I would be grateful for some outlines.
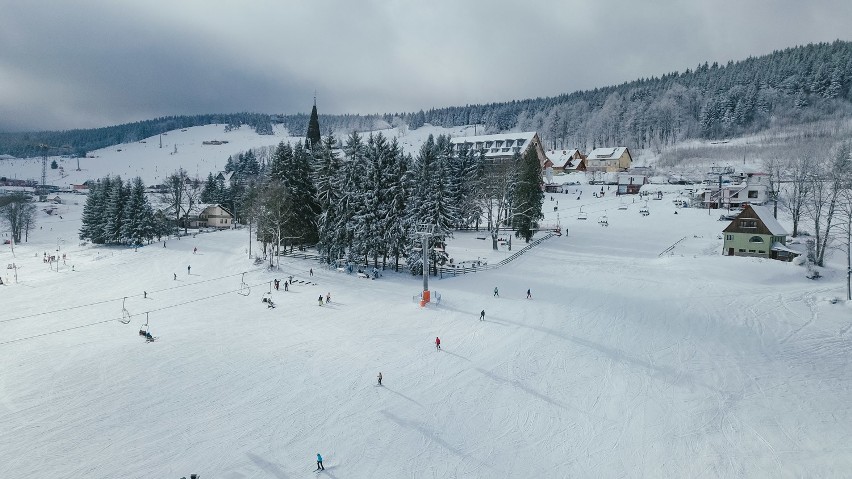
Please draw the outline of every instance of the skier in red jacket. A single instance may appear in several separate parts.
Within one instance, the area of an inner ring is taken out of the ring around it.
[[[436,349],[436,350],[440,350],[441,348],[440,344],[441,344],[440,338],[438,337],[437,336],[435,341]]]

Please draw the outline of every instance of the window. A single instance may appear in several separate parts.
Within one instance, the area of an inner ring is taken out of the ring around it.
[[[755,253],[755,250],[748,250],[749,253]]]
[[[749,243],[763,243],[764,241],[762,237],[758,236],[751,236],[753,237],[749,238]]]
[[[517,142],[517,146],[520,147],[525,143],[525,140],[523,139],[518,139]]]
[[[765,251],[759,250],[758,253],[761,254],[766,254]]]
[[[739,249],[738,252],[743,253],[747,250],[744,249]]]
[[[744,220],[740,220],[740,227],[743,228],[757,228],[757,221],[753,219],[742,219]]]
[[[725,239],[728,241],[732,241],[733,240],[733,236],[732,234],[728,234]]]
[[[758,198],[758,191],[756,190],[749,190],[748,193],[748,198],[754,199]]]
[[[734,194],[733,193],[732,198],[739,198],[739,192],[738,192]]]

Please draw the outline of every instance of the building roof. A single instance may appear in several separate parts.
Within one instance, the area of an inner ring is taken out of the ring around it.
[[[771,210],[767,207],[754,205],[748,205],[753,210],[760,220],[768,229],[771,233],[773,235],[783,236],[788,234],[786,230],[781,226],[773,215]]]
[[[569,149],[549,150],[545,152],[548,159],[557,167],[565,167],[571,169],[575,169],[579,163],[579,161],[569,166],[566,165],[570,160],[574,159],[575,154],[580,155],[579,150],[575,148],[576,149]]]
[[[457,149],[464,145],[468,147],[482,152],[486,158],[510,156],[516,153],[523,154],[532,142],[537,133],[533,131],[531,132],[524,132],[504,133],[492,135],[483,135],[451,138],[451,142]]]
[[[218,207],[231,216],[231,212],[224,206],[220,204],[204,204],[204,203],[198,205],[199,209],[199,214],[203,213],[207,208],[214,207]]]
[[[598,148],[594,150],[587,156],[587,160],[597,160],[601,161],[610,160],[615,160],[621,157],[627,149],[627,147],[608,147],[604,148]]]

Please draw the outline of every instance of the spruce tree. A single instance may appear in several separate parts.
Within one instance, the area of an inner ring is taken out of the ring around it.
[[[310,116],[309,123],[306,135],[306,147],[309,149],[319,148],[321,144],[321,132],[318,117],[316,102],[314,102]]]
[[[539,219],[543,217],[541,210],[544,196],[541,167],[535,149],[530,146],[522,158],[514,190],[512,223],[520,237],[529,242],[533,235]]]

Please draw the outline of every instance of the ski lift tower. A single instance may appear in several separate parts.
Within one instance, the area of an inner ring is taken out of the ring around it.
[[[423,290],[420,303],[421,306],[425,306],[430,300],[430,292],[428,286],[429,262],[429,239],[434,235],[435,225],[426,223],[422,223],[417,226],[415,234],[423,239],[422,240],[423,272]]]

